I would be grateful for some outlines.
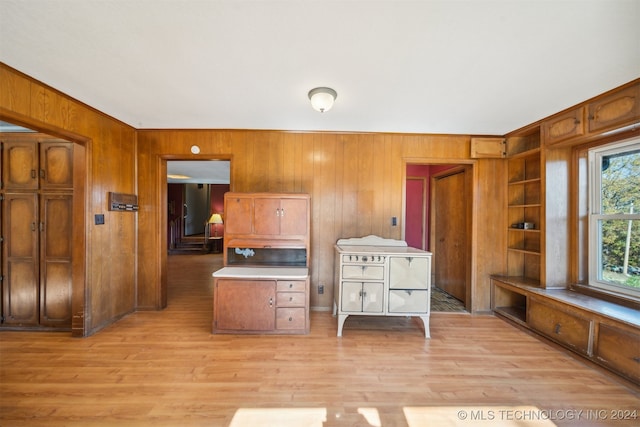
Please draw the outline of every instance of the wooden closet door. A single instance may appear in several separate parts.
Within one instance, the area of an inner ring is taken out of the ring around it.
[[[434,201],[433,205],[434,213],[434,238],[435,244],[433,252],[434,261],[433,265],[435,274],[434,285],[438,287],[466,304],[467,272],[467,237],[468,233],[467,226],[467,196],[465,186],[466,177],[464,170],[454,174],[440,177],[434,179]]]
[[[71,322],[72,268],[72,241],[71,237],[72,225],[72,195],[41,195],[40,204],[40,324],[46,326],[71,327]]]
[[[4,324],[14,326],[33,326],[39,323],[38,253],[37,195],[33,193],[13,194],[5,194],[3,218],[4,241],[3,266],[4,277],[2,291],[2,297]]]

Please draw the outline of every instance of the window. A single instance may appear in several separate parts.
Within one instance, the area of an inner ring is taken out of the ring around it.
[[[640,138],[629,141],[604,146],[589,150],[589,286],[619,293],[640,297]]]

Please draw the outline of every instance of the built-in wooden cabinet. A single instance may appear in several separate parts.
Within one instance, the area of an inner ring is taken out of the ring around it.
[[[599,364],[640,385],[640,312],[636,309],[593,298],[567,289],[541,289],[529,280],[503,276],[493,276],[491,282],[491,306],[495,313],[543,336],[590,360]]]
[[[9,139],[3,142],[3,178],[3,190],[41,190],[56,189],[69,190],[73,188],[73,144],[65,141],[50,141],[26,140],[22,137],[17,140]]]
[[[595,345],[595,357],[599,362],[615,371],[619,372],[640,384],[640,331],[636,329],[624,328],[618,324],[600,323],[597,338]]]
[[[579,353],[587,355],[592,355],[592,344],[591,337],[593,325],[593,320],[587,318],[571,312],[567,310],[561,305],[552,303],[544,299],[538,299],[534,296],[529,298],[528,311],[528,323],[533,329],[549,338],[566,346]]]
[[[547,120],[542,123],[543,138],[547,144],[555,144],[571,138],[578,137],[584,135],[586,128],[584,119],[585,113],[585,107],[581,106]]]
[[[4,134],[2,138],[2,167],[3,186],[0,191],[2,198],[2,300],[2,321],[0,327],[17,328],[39,328],[71,329],[72,263],[73,144],[37,134]]]
[[[609,94],[599,98],[589,103],[587,107],[588,111],[588,132],[601,132],[621,127],[635,122],[640,120],[640,81],[636,81],[633,85],[615,91]]]
[[[507,158],[507,266],[507,275],[536,280],[540,281],[542,236],[543,230],[543,191],[544,185],[542,172],[540,138],[539,128],[535,127],[522,134],[508,137],[506,142]]]
[[[580,105],[552,116],[542,121],[541,125],[544,144],[550,146],[557,144],[572,144],[595,138],[606,132],[632,125],[640,122],[640,79],[595,98]]]

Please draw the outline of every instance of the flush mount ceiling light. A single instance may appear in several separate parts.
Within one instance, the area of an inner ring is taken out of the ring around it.
[[[332,107],[337,96],[337,92],[331,88],[325,87],[318,87],[309,91],[308,96],[314,109],[322,113],[330,110]]]

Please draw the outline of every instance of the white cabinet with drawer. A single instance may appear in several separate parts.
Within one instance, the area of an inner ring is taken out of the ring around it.
[[[408,247],[404,241],[381,238],[373,235],[361,238],[340,239],[335,246],[336,256],[334,290],[334,314],[338,319],[337,335],[341,337],[344,324],[348,316],[356,315],[393,316],[417,316],[422,319],[425,330],[425,337],[429,339],[431,253]]]

